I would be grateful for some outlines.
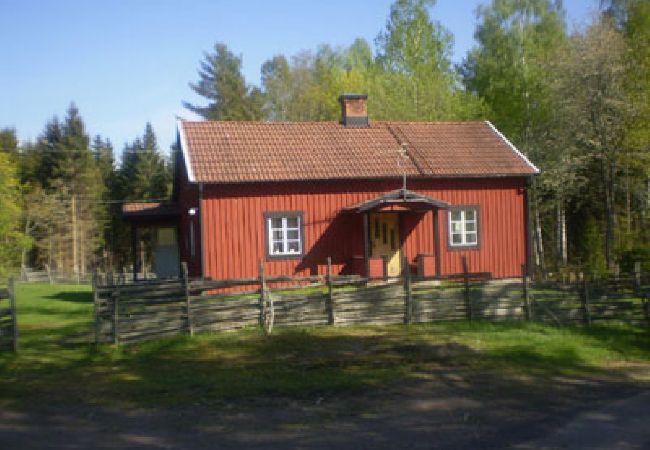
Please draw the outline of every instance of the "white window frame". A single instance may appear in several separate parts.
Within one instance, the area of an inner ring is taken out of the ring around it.
[[[451,248],[475,248],[479,246],[479,210],[477,206],[468,206],[464,207],[451,208],[448,212],[448,243]],[[474,212],[474,220],[467,220],[466,216],[467,212]],[[460,232],[453,233],[453,228],[454,224],[459,224]],[[467,231],[467,223],[474,223],[474,230]],[[461,242],[454,242],[453,237],[455,235],[460,235],[461,239]],[[460,220],[453,220],[453,213],[460,213]],[[469,242],[468,238],[469,235],[475,235],[475,242]]]
[[[303,221],[301,213],[296,213],[288,212],[286,213],[276,213],[270,214],[266,217],[267,251],[268,256],[272,258],[279,257],[298,257],[303,255]],[[288,219],[296,219],[296,227],[288,227]],[[290,239],[288,235],[291,230],[297,232],[298,237]],[[289,251],[289,245],[297,243],[298,247],[297,251]],[[277,252],[274,248],[277,243],[282,243],[282,250]],[[281,220],[281,226],[278,228],[273,226],[273,221]],[[280,232],[281,239],[274,239],[274,232]]]

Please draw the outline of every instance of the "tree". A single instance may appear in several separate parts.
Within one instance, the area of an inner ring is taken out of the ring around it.
[[[8,155],[13,158],[17,158],[18,146],[18,141],[17,141],[15,129],[9,128],[4,129],[0,129],[0,153],[4,153]]]
[[[100,236],[96,223],[97,211],[102,190],[102,181],[90,149],[90,139],[85,129],[85,125],[76,106],[71,103],[62,122],[55,117],[47,124],[35,145],[25,145],[21,153],[22,158],[21,177],[25,185],[23,197],[26,202],[32,199],[51,199],[56,208],[52,213],[50,223],[46,226],[48,235],[41,238],[46,241],[46,245],[37,245],[32,255],[32,262],[38,264],[50,261],[58,270],[83,275],[93,263]],[[31,226],[30,212],[24,216],[25,229],[29,230]]]
[[[563,148],[554,137],[554,106],[552,102],[551,87],[554,72],[548,69],[557,52],[565,45],[566,37],[563,8],[560,1],[542,0],[493,0],[489,6],[480,6],[477,15],[480,22],[474,35],[479,45],[470,51],[462,66],[463,79],[467,88],[483,99],[489,109],[488,117],[518,147],[542,168],[543,174],[539,185],[565,187],[563,180],[554,180],[550,183],[544,183],[551,174],[561,175],[567,172],[553,170],[562,157],[557,152]],[[542,223],[544,213],[556,210],[557,230],[565,229],[564,221],[566,205],[566,199],[561,191],[547,194],[555,200],[543,204],[543,191],[536,185],[531,193],[531,204],[534,223],[533,244],[536,264],[543,270],[545,265],[545,255]],[[566,240],[559,231],[557,238],[558,246],[558,264],[566,263]]]
[[[29,239],[19,231],[20,217],[19,187],[16,166],[12,160],[9,153],[3,143],[2,151],[0,151],[0,211],[3,211],[0,215],[0,275],[5,276],[16,267],[18,263],[18,259],[22,249],[29,247],[30,243]]]
[[[209,101],[207,106],[197,106],[187,102],[183,103],[185,107],[207,119],[216,120],[258,120],[262,115],[261,110],[260,91],[247,85],[241,71],[242,60],[229,51],[225,44],[217,43],[214,47],[214,53],[205,53],[198,72],[200,80],[196,83],[190,83],[191,89]]]
[[[630,111],[624,87],[626,45],[622,34],[615,29],[611,20],[604,16],[585,31],[572,36],[568,48],[558,60],[558,80],[556,97],[561,100],[557,103],[569,119],[563,126],[573,140],[573,145],[585,160],[582,170],[587,181],[581,197],[589,202],[581,208],[585,214],[594,214],[601,218],[602,227],[605,231],[603,245],[605,258],[608,268],[613,265],[614,259],[617,206],[616,200],[622,161],[626,121]]]
[[[263,110],[265,115],[268,120],[277,121],[286,121],[288,117],[291,100],[293,91],[291,71],[288,61],[284,55],[276,55],[262,65],[261,72],[261,80],[265,95],[265,103]]]
[[[406,120],[436,120],[457,118],[458,109],[455,97],[465,95],[458,88],[458,77],[451,63],[451,55],[453,39],[451,33],[438,22],[431,19],[429,11],[435,4],[435,0],[397,0],[391,7],[389,18],[385,28],[376,39],[377,54],[377,63],[381,71],[376,73],[375,82],[378,100],[380,118]],[[465,101],[471,101],[471,97],[465,97]]]
[[[490,118],[501,131],[527,152],[535,151],[530,144],[538,126],[544,127],[552,110],[549,101],[549,85],[552,79],[547,71],[548,62],[553,59],[556,51],[563,46],[566,39],[564,12],[560,3],[549,0],[493,0],[491,5],[479,7],[477,14],[480,22],[475,33],[478,46],[471,50],[463,64],[464,81],[467,87],[485,100],[490,110]]]
[[[629,247],[642,244],[650,249],[650,233],[648,229],[650,198],[650,3],[642,1],[630,2],[624,32],[628,49],[624,83],[625,100],[630,109],[625,128],[624,148],[625,154],[625,189],[626,233],[629,241],[624,245]],[[639,211],[636,220],[636,230],[633,229],[633,210]]]
[[[158,200],[166,198],[170,194],[171,180],[170,166],[160,153],[155,133],[151,124],[147,123],[142,137],[136,138],[132,143],[125,146],[122,157],[122,163],[118,175],[120,188],[118,194],[120,199],[127,200]]]

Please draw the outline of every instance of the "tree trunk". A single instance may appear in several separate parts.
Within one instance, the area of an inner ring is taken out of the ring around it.
[[[76,274],[78,273],[77,244],[77,216],[76,199],[75,195],[72,195],[71,200],[71,215],[72,237],[72,265],[73,273]]]
[[[566,212],[564,208],[562,200],[558,199],[556,205],[556,234],[557,238],[556,247],[556,261],[558,269],[559,268],[567,265],[567,253],[566,230]]]
[[[614,188],[613,183],[613,164],[608,163],[604,156],[601,164],[602,170],[604,190],[605,233],[605,243],[605,256],[607,268],[612,268],[614,263],[613,258],[614,236],[614,217],[613,192]]]

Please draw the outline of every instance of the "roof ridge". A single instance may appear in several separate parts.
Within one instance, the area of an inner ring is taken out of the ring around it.
[[[486,120],[478,120],[436,121],[402,121],[380,120],[371,120],[368,127],[347,127],[338,121],[332,120],[327,120],[319,121],[315,120],[295,121],[270,121],[248,120],[217,120],[207,119],[199,120],[177,119],[184,124],[239,124],[272,125],[315,125],[323,124],[338,125],[342,128],[357,130],[361,130],[372,127],[372,125],[454,125],[480,124],[484,124]]]

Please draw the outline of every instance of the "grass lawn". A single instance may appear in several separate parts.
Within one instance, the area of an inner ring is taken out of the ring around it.
[[[650,332],[646,329],[625,326],[571,327],[559,328],[532,323],[508,323],[462,322],[399,326],[276,328],[272,337],[264,337],[256,328],[237,332],[172,338],[118,348],[108,345],[95,346],[92,342],[92,299],[89,287],[70,285],[19,285],[17,295],[20,347],[18,355],[0,352],[0,406],[24,407],[42,404],[87,404],[145,406],[196,404],[218,405],[226,401],[281,397],[301,398],[373,390],[410,377],[419,377],[438,369],[482,371],[497,376],[525,377],[550,381],[554,376],[601,377],[615,376],[634,382],[647,382],[650,364]]]

